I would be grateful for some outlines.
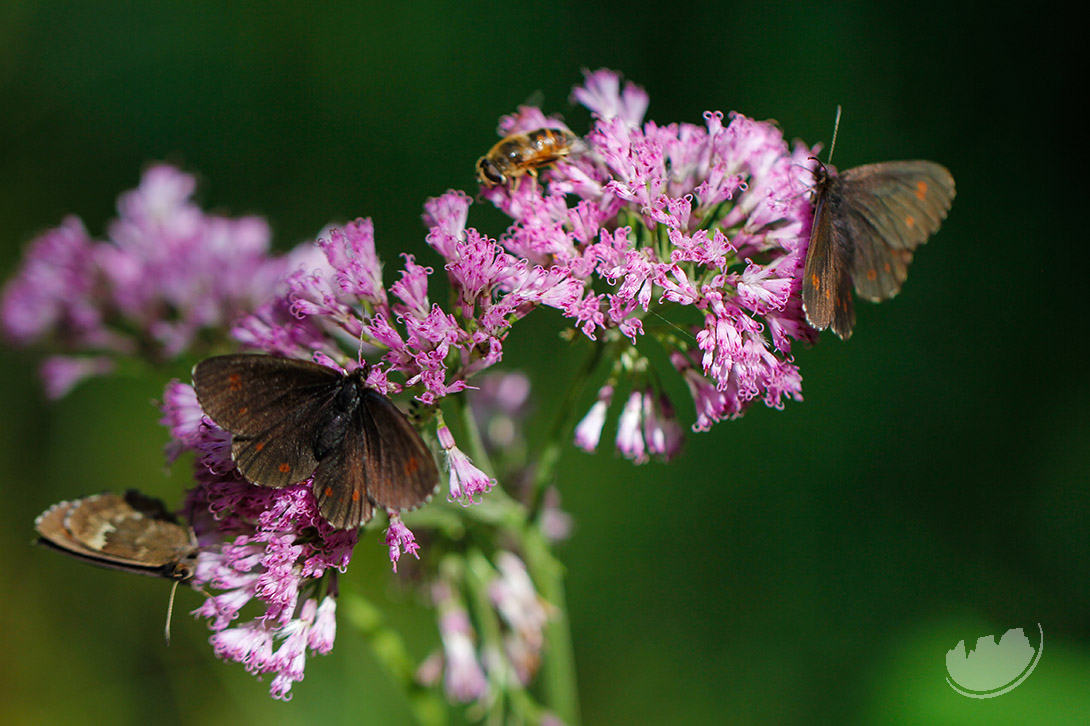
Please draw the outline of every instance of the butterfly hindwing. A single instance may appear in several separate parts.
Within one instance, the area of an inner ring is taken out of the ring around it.
[[[313,491],[322,515],[336,528],[346,528],[357,527],[368,522],[373,515],[373,504],[367,494],[367,475],[363,441],[361,437],[350,433],[339,447],[334,450],[319,464],[314,476]]]
[[[864,239],[855,241],[852,258],[848,262],[852,271],[851,277],[858,295],[873,302],[879,302],[895,296],[900,290],[907,276],[908,267],[912,260],[913,253],[906,249],[896,249],[886,245],[881,237],[866,239],[867,231],[859,233]],[[856,228],[866,228],[867,221],[852,211],[848,213],[858,217]]]
[[[360,384],[358,390],[360,397],[343,441],[318,467],[314,480],[314,492],[323,515],[336,527],[350,527],[365,523],[372,517],[373,508],[411,510],[425,503],[435,492],[438,480],[438,470],[432,455],[405,415],[385,396]]]
[[[389,399],[368,388],[362,397],[359,411],[365,449],[365,462],[368,479],[368,497],[379,507],[403,510],[413,509],[425,503],[436,491],[438,479],[438,470],[433,456],[405,414]]]

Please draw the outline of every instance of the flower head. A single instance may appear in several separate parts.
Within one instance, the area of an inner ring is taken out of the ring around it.
[[[335,631],[336,576],[346,568],[358,538],[357,530],[334,530],[322,517],[307,482],[279,489],[254,486],[241,478],[231,460],[230,437],[201,416],[191,386],[175,382],[168,386],[163,405],[163,422],[171,428],[176,449],[196,451],[195,472],[196,486],[189,492],[184,508],[201,546],[192,583],[210,593],[194,614],[208,620],[215,652],[222,658],[242,663],[254,674],[276,673],[270,688],[274,696],[287,700],[293,682],[301,680],[307,652],[326,653],[332,648]],[[262,612],[253,619],[240,622],[240,613],[246,605],[258,605]]]
[[[146,171],[138,188],[122,195],[118,202],[119,217],[110,224],[107,241],[92,241],[80,221],[72,216],[31,243],[19,271],[5,286],[0,303],[0,325],[9,339],[18,345],[47,344],[72,354],[62,366],[56,358],[42,370],[50,396],[60,397],[81,379],[111,370],[110,357],[142,353],[157,361],[174,359],[198,343],[199,336],[226,330],[235,319],[269,300],[284,284],[284,276],[297,266],[318,262],[308,246],[284,257],[270,257],[270,233],[265,221],[256,217],[230,218],[205,213],[191,201],[196,179],[168,165],[155,165]]]
[[[696,431],[743,411],[756,399],[778,408],[786,398],[801,399],[801,379],[790,355],[792,340],[815,340],[798,304],[801,269],[813,210],[804,192],[809,186],[808,160],[814,150],[801,144],[789,147],[777,126],[738,114],[706,113],[702,124],[645,122],[648,94],[609,70],[585,72],[586,80],[571,96],[594,114],[594,125],[584,139],[586,151],[560,159],[542,178],[544,182],[515,189],[492,188],[485,196],[513,218],[513,224],[500,242],[506,250],[540,266],[534,274],[551,280],[550,288],[567,293],[555,304],[587,338],[612,343],[627,339],[632,349],[617,358],[620,377],[630,376],[633,392],[621,415],[617,446],[634,461],[673,456],[682,439],[670,404],[660,394],[648,392],[648,339],[659,344],[671,360],[697,361],[680,369],[690,386],[697,411]],[[577,444],[587,450],[596,446],[607,401],[601,398],[577,430]]]

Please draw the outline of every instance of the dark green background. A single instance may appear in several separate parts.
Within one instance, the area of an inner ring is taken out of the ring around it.
[[[1041,20],[979,5],[744,3],[554,3],[533,8],[516,3],[261,4],[227,11],[219,3],[9,2],[0,5],[0,272],[10,275],[27,240],[74,212],[100,237],[118,193],[134,186],[145,163],[168,159],[201,176],[201,200],[210,210],[267,215],[281,250],[310,237],[327,222],[372,215],[381,254],[392,269],[403,250],[437,264],[422,242],[421,203],[448,188],[473,189],[472,161],[495,141],[496,119],[540,90],[546,107],[585,132],[588,116],[566,100],[583,67],[618,69],[648,89],[654,120],[699,122],[706,108],[777,119],[789,137],[828,142],[836,103],[845,107],[835,163],[842,168],[886,159],[930,157],[950,167],[959,191],[947,224],[918,256],[903,294],[885,306],[862,305],[854,338],[847,345],[828,335],[813,349],[798,351],[806,400],[781,412],[762,409],[689,440],[686,453],[674,464],[633,467],[611,453],[566,455],[559,482],[578,529],[563,549],[586,723],[1086,723],[1090,661],[1086,382],[1085,143],[1069,105],[1085,95],[1061,16]],[[176,613],[171,647],[159,635],[168,587],[162,582],[92,569],[31,546],[33,518],[52,501],[132,485],[177,502],[187,467],[164,474],[156,409],[165,375],[94,381],[56,405],[42,401],[31,354],[0,349],[0,466],[5,504],[0,509],[0,709],[4,722],[402,723],[408,715],[364,643],[345,620],[333,655],[312,659],[290,705],[270,701],[265,684],[212,657],[204,625]],[[993,701],[963,699],[945,684],[944,653],[958,642],[1042,622],[1048,647],[1035,673],[1018,689]],[[582,354],[555,345],[560,316],[546,310],[511,335],[504,364],[528,369],[540,394],[536,431]],[[372,535],[363,544],[344,586],[392,603],[393,618],[421,657],[434,634],[432,621],[410,592],[389,593],[382,548]],[[469,222],[494,236],[505,228],[499,215],[474,204]],[[195,608],[197,595],[180,593],[179,611]],[[677,396],[688,425],[692,408]]]

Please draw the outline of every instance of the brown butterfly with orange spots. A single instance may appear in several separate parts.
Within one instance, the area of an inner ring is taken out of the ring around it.
[[[438,470],[433,456],[405,414],[385,396],[365,384],[366,368],[362,366],[347,374],[309,361],[252,354],[237,354],[208,358],[193,368],[193,384],[202,409],[216,424],[232,434],[232,456],[242,476],[251,483],[279,489],[314,476],[312,488],[323,516],[336,528],[358,527],[371,519],[375,507],[409,511],[427,502],[438,488]]]
[[[809,324],[820,331],[828,327],[843,340],[850,337],[855,318],[851,289],[853,281],[857,295],[874,302],[890,299],[901,290],[915,249],[936,232],[950,209],[955,193],[954,179],[946,168],[931,161],[897,161],[859,166],[836,175],[815,159],[815,215],[808,248],[802,288],[803,307]]]

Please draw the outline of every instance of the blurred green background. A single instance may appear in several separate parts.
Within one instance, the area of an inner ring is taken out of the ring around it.
[[[761,409],[689,439],[686,453],[673,464],[633,467],[610,452],[566,454],[559,483],[577,530],[563,548],[585,722],[593,724],[738,723],[1086,723],[1090,714],[1088,406],[1084,305],[1085,175],[1070,99],[1082,96],[1062,27],[977,4],[687,3],[382,3],[275,4],[60,2],[0,3],[0,270],[6,280],[32,236],[74,212],[101,238],[119,192],[132,188],[148,161],[169,160],[201,176],[200,199],[209,210],[268,217],[281,250],[311,237],[328,222],[372,215],[380,253],[391,267],[403,250],[436,264],[423,243],[422,202],[449,188],[473,189],[473,161],[494,142],[497,119],[540,90],[546,112],[562,112],[575,130],[586,131],[588,116],[566,100],[583,67],[611,67],[648,89],[652,120],[698,122],[707,108],[778,119],[788,136],[828,143],[836,104],[845,107],[835,163],[840,167],[900,158],[929,158],[950,167],[959,192],[946,225],[917,256],[905,291],[890,304],[860,306],[856,334],[847,345],[826,334],[818,346],[797,352],[807,400],[781,412]],[[5,504],[0,510],[0,719],[6,723],[403,723],[409,714],[362,640],[344,620],[333,654],[311,660],[290,704],[271,701],[266,684],[212,657],[204,625],[185,616],[199,596],[180,592],[170,647],[160,637],[168,588],[163,582],[90,568],[31,546],[33,517],[54,501],[132,485],[176,503],[188,476],[185,464],[165,473],[161,449],[167,438],[149,401],[162,394],[163,376],[93,381],[55,405],[42,400],[32,355],[2,347],[0,454]],[[1041,622],[1049,648],[1025,684],[993,701],[962,698],[945,683],[945,652],[959,642],[1021,626],[1032,636]],[[551,395],[582,360],[555,345],[560,316],[547,311],[515,330],[505,351],[505,366],[527,369],[540,393],[535,431],[549,421]],[[435,636],[432,618],[409,590],[393,590],[380,543],[369,535],[344,585],[386,602],[421,658]],[[477,203],[469,222],[496,237],[504,219]]]

